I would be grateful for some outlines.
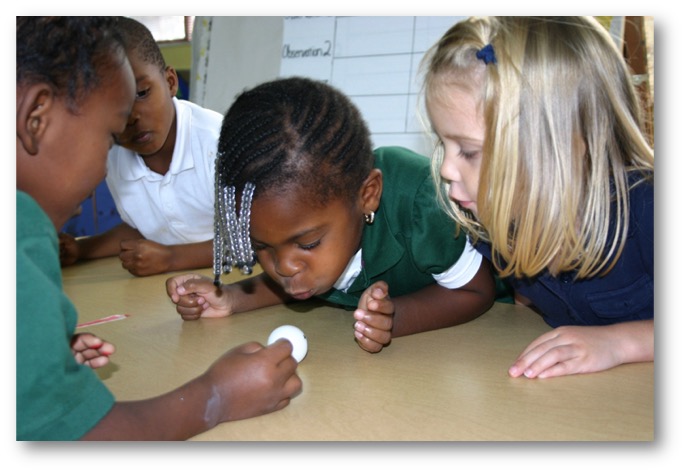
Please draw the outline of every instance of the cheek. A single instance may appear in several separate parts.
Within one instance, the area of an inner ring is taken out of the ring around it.
[[[83,179],[104,177],[109,146],[109,142],[104,139],[96,139],[92,137],[89,139],[78,139],[69,152],[69,160],[73,165],[78,167],[78,172]]]
[[[465,177],[466,185],[471,189],[477,190],[479,183],[479,174],[478,169],[469,169],[468,172],[465,172]]]
[[[258,251],[254,251],[258,262],[266,272],[270,272],[273,267],[274,261],[272,256],[268,250],[262,250]]]
[[[101,140],[94,143],[91,149],[91,153],[89,161],[90,172],[98,181],[105,177],[107,158],[110,147],[109,146],[110,142]]]

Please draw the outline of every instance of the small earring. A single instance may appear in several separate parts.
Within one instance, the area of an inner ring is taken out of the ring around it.
[[[375,219],[375,213],[376,212],[372,211],[368,214],[365,214],[364,217],[365,223],[370,225],[374,223]]]

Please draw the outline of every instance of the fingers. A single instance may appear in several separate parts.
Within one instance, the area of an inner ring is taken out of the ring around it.
[[[366,290],[360,299],[359,307],[354,313],[354,317],[356,321],[354,327],[355,331],[354,334],[357,342],[363,349],[369,352],[378,352],[390,342],[393,323],[393,317],[395,308],[393,302],[389,299],[388,287],[385,282],[381,281],[374,284]]]
[[[185,275],[171,277],[167,279],[165,284],[168,296],[176,302],[180,295],[184,295],[188,293],[194,291],[191,289],[189,290],[186,285],[187,282],[193,279],[199,278],[203,277],[197,274],[196,274],[183,274]]]
[[[302,392],[303,383],[301,379],[294,370],[292,370],[293,374],[288,378],[284,387],[284,393],[288,398],[285,399],[288,400],[297,396]],[[291,356],[290,359],[294,360]]]
[[[140,240],[134,239],[130,239],[126,240],[122,240],[120,243],[120,248],[122,252],[125,251],[129,251],[134,250],[138,245],[138,241]]]
[[[103,340],[91,333],[81,333],[74,336],[72,340],[72,349],[78,351],[82,351],[86,349],[97,349],[104,345],[104,341]]]
[[[95,369],[102,367],[108,364],[109,362],[109,357],[107,356],[98,356],[84,361],[83,364]]]
[[[585,370],[584,364],[587,360],[587,349],[573,340],[559,334],[565,331],[556,329],[541,336],[528,346],[509,369],[509,375],[513,377],[524,376],[528,378],[546,378],[577,373]]]
[[[377,302],[385,298],[389,298],[388,287],[384,281],[380,281],[373,284],[365,290],[360,299],[358,307],[365,310],[377,311]]]
[[[176,310],[184,320],[197,320],[210,305],[205,297],[199,294],[205,293],[209,290],[216,290],[211,280],[197,274],[184,274],[186,275],[172,277],[166,280],[166,288],[167,294],[176,306]]]
[[[354,317],[356,321],[354,325],[354,335],[360,347],[369,352],[378,352],[390,342],[393,322],[392,317],[384,314],[375,313],[357,309],[354,313]]]
[[[99,338],[90,333],[83,333],[78,335],[74,336],[72,343],[72,351],[76,360],[78,363],[87,365],[93,368],[97,368],[106,365],[109,361],[109,356],[113,355],[116,349],[114,345]]]
[[[234,348],[233,350],[243,353],[250,354],[257,352],[265,348],[264,346],[257,342],[251,342],[245,343]]]
[[[510,376],[514,377],[518,377],[522,375],[528,378],[544,378],[557,375],[566,375],[571,373],[569,361],[572,361],[574,357],[572,348],[566,345],[554,346],[541,345],[537,348],[530,351],[521,357],[510,367],[509,372]]]
[[[179,299],[178,288],[179,284],[178,277],[171,277],[166,280],[165,285],[167,294],[171,299],[175,303],[177,303]]]
[[[273,351],[275,356],[282,361],[287,361],[292,358],[292,353],[293,347],[290,341],[284,338],[278,340],[266,347],[267,350]]]
[[[191,300],[186,301],[185,297],[180,300],[176,307],[177,313],[185,320],[196,320],[200,318],[204,310],[204,306],[195,302]]]

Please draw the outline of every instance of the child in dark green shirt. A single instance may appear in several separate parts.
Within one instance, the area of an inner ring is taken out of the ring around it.
[[[211,280],[193,273],[169,278],[166,288],[183,319],[224,316],[290,301],[318,297],[354,308],[356,340],[363,349],[376,353],[389,343],[391,338],[464,323],[484,313],[494,302],[495,286],[489,263],[472,249],[465,236],[437,206],[429,159],[402,148],[382,148],[373,153],[368,129],[355,105],[338,90],[321,82],[300,78],[270,81],[240,95],[224,117],[217,156],[215,266],[215,284],[220,286],[219,275],[234,265],[248,274],[257,259],[265,273],[222,287],[218,295]]]

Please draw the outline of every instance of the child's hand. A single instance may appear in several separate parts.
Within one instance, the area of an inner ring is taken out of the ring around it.
[[[167,293],[176,307],[177,311],[184,320],[195,320],[201,317],[212,318],[227,316],[231,314],[230,302],[227,291],[215,286],[212,279],[196,274],[185,274],[167,279],[166,284]]]
[[[115,347],[111,343],[104,341],[90,333],[82,333],[72,336],[71,346],[72,352],[76,360],[80,364],[87,365],[92,368],[98,368],[104,366],[109,362],[109,358],[115,351]]]
[[[266,347],[255,342],[244,344],[229,351],[213,364],[203,376],[209,380],[216,394],[216,401],[209,404],[214,408],[209,408],[205,416],[214,416],[211,420],[218,422],[238,420],[261,415],[282,409],[289,404],[290,400],[301,392],[302,382],[296,373],[297,363],[291,355],[292,345],[286,340],[280,340]]]
[[[74,264],[79,258],[79,247],[74,236],[66,233],[59,233],[59,240],[60,262],[62,266],[68,266]]]
[[[135,276],[148,276],[168,272],[171,267],[171,263],[173,256],[173,252],[170,247],[145,239],[132,239],[121,241],[121,251],[119,256],[123,267]]]
[[[356,339],[359,345],[365,350],[369,352],[378,352],[391,341],[391,332],[393,325],[393,317],[395,309],[394,303],[390,299],[388,293],[388,285],[384,282],[380,281],[375,283],[365,290],[360,299],[358,307],[353,314],[356,321],[354,326]]]
[[[622,363],[618,355],[618,339],[613,334],[613,326],[562,326],[544,334],[531,343],[517,359],[508,372],[513,377],[518,377],[522,375],[529,378],[546,378],[581,373],[597,372],[611,368]]]

